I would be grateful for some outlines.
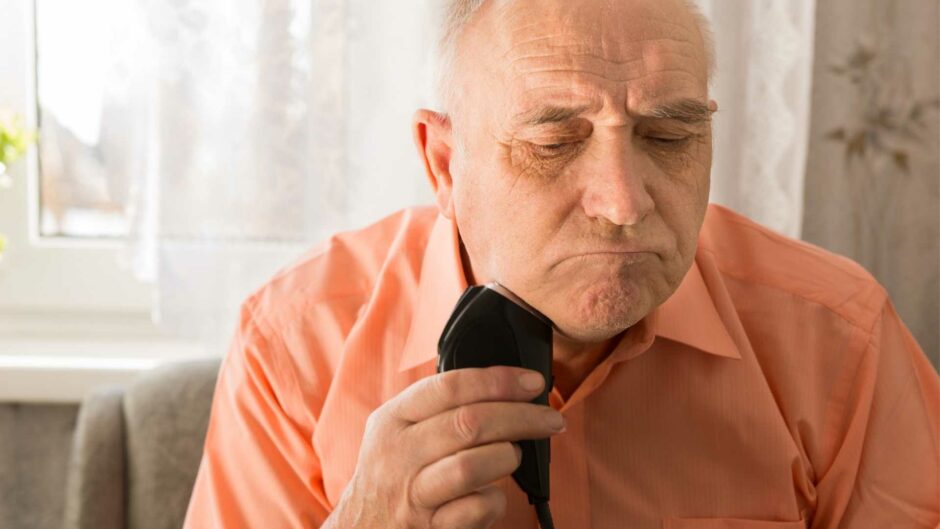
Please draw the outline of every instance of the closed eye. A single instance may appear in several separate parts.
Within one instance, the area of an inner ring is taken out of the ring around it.
[[[550,157],[562,154],[576,143],[567,142],[569,143],[541,144],[532,144],[535,149],[541,155]]]
[[[646,140],[660,147],[675,148],[683,146],[691,140],[692,136],[683,136],[679,137],[669,136],[646,136]]]

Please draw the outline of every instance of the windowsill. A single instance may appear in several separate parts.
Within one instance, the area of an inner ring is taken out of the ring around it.
[[[138,340],[134,339],[87,341],[52,339],[0,339],[0,402],[49,403],[78,403],[91,390],[100,386],[125,384],[140,374],[164,363],[207,356],[204,348],[197,344],[175,340],[161,339]]]

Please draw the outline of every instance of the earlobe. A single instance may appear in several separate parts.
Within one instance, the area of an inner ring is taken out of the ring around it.
[[[446,218],[453,218],[453,203],[452,196],[453,184],[450,169],[452,153],[452,131],[450,119],[447,115],[425,109],[420,109],[414,113],[413,122],[413,138],[420,157],[423,163],[440,211]]]

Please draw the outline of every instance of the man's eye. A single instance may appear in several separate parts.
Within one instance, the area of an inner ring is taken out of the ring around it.
[[[570,143],[555,143],[553,144],[533,144],[534,147],[538,154],[549,157],[559,155],[565,152],[572,144]]]
[[[676,148],[684,146],[691,138],[691,136],[676,137],[672,136],[647,136],[646,139],[650,142],[659,147]]]

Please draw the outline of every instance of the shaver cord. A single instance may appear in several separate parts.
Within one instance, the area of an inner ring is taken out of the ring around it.
[[[552,517],[550,511],[548,501],[535,503],[535,507],[540,529],[554,529]]]

